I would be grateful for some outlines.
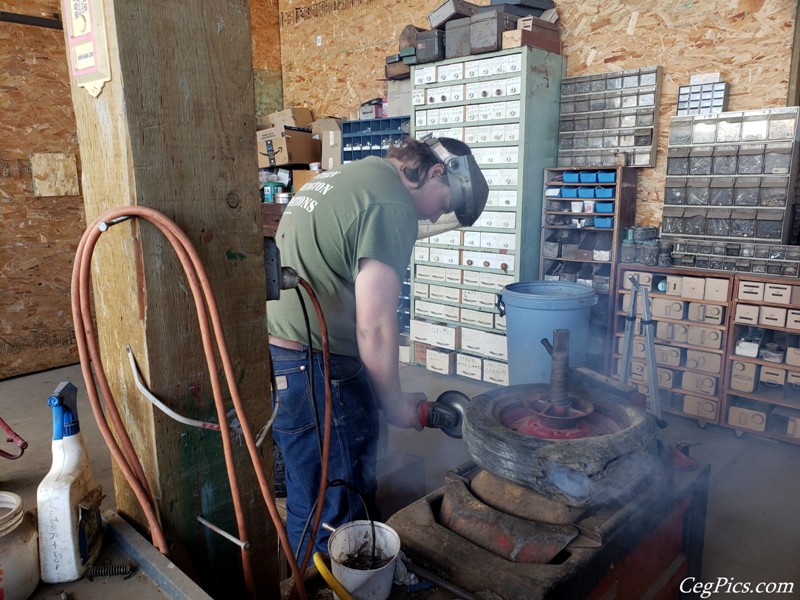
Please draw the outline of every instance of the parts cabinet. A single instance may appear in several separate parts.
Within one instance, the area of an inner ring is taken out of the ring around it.
[[[648,267],[636,264],[620,264],[618,268],[615,313],[615,326],[612,373],[618,379],[623,368],[622,361],[625,324],[631,298],[630,276],[636,277],[641,285],[650,290],[652,316],[655,323],[655,347],[660,405],[663,411],[696,419],[701,426],[708,423],[719,424],[720,420],[726,362],[728,308],[733,287],[733,276],[728,273],[701,278],[696,271],[668,268]],[[633,339],[630,383],[638,386],[646,394],[649,384],[645,359],[645,338],[639,333]],[[640,292],[637,301],[637,316],[641,317],[643,296]],[[640,332],[640,322],[638,318],[635,331]]]
[[[411,340],[415,345],[415,362],[425,362],[425,349],[456,353],[455,374],[502,385],[508,384],[505,320],[496,310],[496,294],[511,282],[536,280],[539,276],[539,259],[544,168],[556,165],[560,84],[565,68],[564,57],[535,48],[525,47],[413,66],[412,72],[412,129],[417,139],[429,135],[459,139],[469,145],[490,187],[489,197],[482,215],[472,227],[450,231],[419,240],[412,256]]]
[[[553,168],[545,169],[544,177],[542,229],[542,246],[540,254],[540,276],[545,280],[575,282],[593,288],[599,297],[591,312],[586,366],[600,372],[607,372],[609,368],[609,342],[613,324],[613,300],[616,290],[615,270],[623,229],[634,224],[637,177],[636,169],[632,167],[611,167],[599,169]]]
[[[800,443],[800,284],[793,284],[793,279],[738,274],[736,278],[729,323],[731,334],[728,340],[728,363],[721,424],[733,428],[738,435],[748,432],[784,441]]]

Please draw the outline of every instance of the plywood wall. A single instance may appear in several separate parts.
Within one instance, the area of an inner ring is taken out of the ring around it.
[[[0,379],[71,363],[77,361],[69,300],[71,269],[76,248],[85,226],[82,197],[77,195],[78,141],[69,89],[63,31],[5,22],[0,24],[0,200]],[[58,0],[30,1],[0,3],[0,10],[46,18],[59,17]],[[66,164],[68,185],[46,185],[47,171],[57,175]],[[34,190],[34,175],[38,177],[38,188]]]
[[[797,3],[787,0],[616,0],[556,0],[568,76],[572,76],[661,65],[665,73],[661,109],[661,123],[656,167],[640,170],[638,222],[645,225],[657,224],[660,220],[666,164],[666,149],[669,119],[674,114],[678,87],[689,83],[690,75],[718,71],[731,86],[730,110],[745,110],[786,105]],[[383,95],[384,56],[397,52],[397,35],[407,23],[427,28],[427,14],[441,4],[440,0],[324,0],[310,3],[306,0],[279,0],[285,106],[308,106],[322,113],[353,117],[362,101]]]

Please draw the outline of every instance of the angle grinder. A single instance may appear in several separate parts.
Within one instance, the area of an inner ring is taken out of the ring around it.
[[[470,400],[468,396],[456,390],[449,390],[442,393],[435,402],[423,401],[418,404],[418,413],[421,424],[425,427],[440,429],[447,435],[454,438],[462,438],[462,425],[466,407]]]

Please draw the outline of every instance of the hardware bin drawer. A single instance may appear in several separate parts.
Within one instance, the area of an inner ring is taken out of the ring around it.
[[[764,290],[765,284],[761,282],[756,282],[740,281],[739,284],[737,296],[739,300],[752,301],[764,301]]]
[[[758,323],[759,315],[759,307],[743,304],[737,304],[734,319],[734,323],[750,324],[754,325]]]
[[[749,393],[754,391],[757,379],[758,365],[741,361],[733,361],[729,386],[731,389]]]
[[[686,367],[718,375],[721,374],[721,370],[722,358],[720,354],[713,353],[694,350],[686,350]]]
[[[786,325],[787,309],[767,306],[760,307],[758,323],[760,325],[775,327],[785,327]]]
[[[698,397],[686,395],[683,400],[683,412],[692,415],[711,420],[716,420],[718,405],[716,401],[712,399]]]

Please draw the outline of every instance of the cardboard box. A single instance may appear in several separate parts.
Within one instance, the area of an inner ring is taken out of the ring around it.
[[[704,295],[704,299],[725,302],[728,298],[728,288],[729,282],[725,279],[717,279],[707,278]]]
[[[758,324],[773,327],[786,327],[787,310],[788,309],[768,306],[760,306]]]
[[[445,352],[433,349],[428,349],[426,355],[426,368],[431,371],[446,375],[450,375],[455,374],[457,354],[455,351]]]
[[[292,170],[292,187],[295,194],[309,181],[319,174],[320,171],[304,170]]]
[[[729,387],[733,390],[752,393],[755,389],[758,373],[758,365],[752,363],[740,361],[732,361],[731,374],[729,383]]]
[[[749,305],[737,304],[734,319],[734,323],[751,324],[757,324],[759,316],[759,307]]]
[[[272,127],[276,128],[293,127],[309,127],[314,120],[310,109],[298,107],[300,108],[290,108],[283,110],[270,113],[267,118]]]
[[[314,121],[311,126],[313,136],[320,141],[321,147],[321,166],[323,170],[330,170],[337,166],[342,164],[342,140],[341,125],[342,119],[331,117],[326,117]]]
[[[539,48],[555,54],[561,54],[561,42],[557,32],[547,31],[548,32],[531,31],[517,28],[519,29],[504,31],[502,35],[502,49],[506,49],[526,46]]]
[[[775,416],[777,419],[786,423],[786,427],[785,431],[787,435],[796,438],[800,438],[800,411],[798,410],[786,407],[774,407],[771,413],[771,416]]]
[[[746,301],[763,301],[764,297],[764,283],[760,282],[740,281],[738,291],[738,299]]]
[[[717,402],[710,399],[686,395],[683,401],[683,411],[684,413],[700,417],[711,420],[715,420],[717,411]]]
[[[705,278],[688,277],[684,276],[682,279],[682,295],[686,298],[697,299],[701,300],[704,299],[706,280]]]
[[[766,283],[764,291],[764,301],[779,304],[790,304],[791,300],[792,286],[786,284]]]
[[[469,17],[479,11],[482,7],[462,0],[446,0],[441,4],[428,15],[428,21],[431,28],[439,28],[450,20],[463,17]]]
[[[722,356],[720,354],[695,350],[686,350],[686,367],[718,375],[721,375]]]
[[[409,116],[412,111],[411,90],[411,82],[410,78],[387,81],[387,117]]]
[[[320,144],[318,140],[314,140],[311,133],[280,128],[271,128],[257,132],[258,168],[266,168],[290,164],[307,164],[320,161]]]
[[[728,424],[738,429],[743,429],[761,432],[765,431],[767,416],[765,412],[758,410],[737,406],[731,406],[729,409],[728,420]]]
[[[709,375],[704,375],[688,371],[683,373],[681,385],[681,388],[687,391],[704,393],[710,395],[716,394],[717,382],[716,378]]]
[[[480,381],[483,376],[482,359],[478,357],[459,353],[457,357],[456,366],[456,374]]]

